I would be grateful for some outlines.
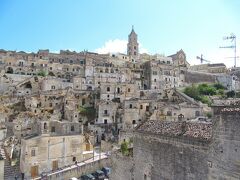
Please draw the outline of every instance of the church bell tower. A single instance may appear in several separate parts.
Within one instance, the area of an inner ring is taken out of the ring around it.
[[[134,30],[134,28],[132,25],[132,30],[128,37],[127,52],[127,54],[135,59],[137,59],[139,54],[139,45],[137,39],[137,35]]]

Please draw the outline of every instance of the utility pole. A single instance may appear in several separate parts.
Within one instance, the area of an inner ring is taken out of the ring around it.
[[[229,36],[223,37],[223,40],[232,40],[230,41],[234,43],[233,44],[229,46],[224,46],[219,48],[229,48],[234,49],[234,58],[233,56],[234,60],[234,67],[236,67],[236,61],[237,57],[236,52],[236,35],[234,35],[233,33]]]

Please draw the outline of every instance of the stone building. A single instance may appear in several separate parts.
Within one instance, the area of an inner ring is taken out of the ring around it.
[[[21,144],[21,150],[20,165],[21,173],[23,173],[25,178],[35,178],[39,176],[44,172],[54,171],[58,169],[74,163],[76,161],[81,161],[88,158],[92,154],[86,155],[82,152],[91,150],[91,147],[89,147],[88,143],[83,135],[56,136],[49,136],[43,135],[41,136],[32,136],[22,139]]]
[[[154,180],[163,179],[174,179],[178,180],[199,179],[231,179],[236,180],[240,178],[240,173],[238,164],[240,156],[239,151],[240,143],[239,139],[240,135],[238,130],[240,125],[239,120],[239,103],[229,104],[231,105],[213,106],[213,110],[214,114],[211,122],[206,122],[200,121],[196,122],[180,121],[175,122],[154,120],[148,120],[139,125],[134,132],[133,141],[133,157],[128,157],[126,161],[123,161],[129,169],[125,169],[126,173],[119,175],[117,173],[119,168],[123,168],[122,163],[118,163],[113,169],[112,179],[134,179],[143,180],[150,179]],[[115,159],[111,160],[116,164]]]
[[[195,71],[201,72],[212,73],[218,74],[219,73],[227,73],[227,68],[225,64],[221,63],[216,63],[218,64],[208,64],[194,65],[189,67],[190,70]]]

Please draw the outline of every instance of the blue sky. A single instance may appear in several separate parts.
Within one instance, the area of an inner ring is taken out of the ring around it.
[[[238,46],[240,46],[240,0],[170,0],[166,1],[160,0],[58,0],[0,0],[0,49],[14,50],[31,52],[35,52],[39,49],[49,49],[54,52],[64,49],[79,51],[86,49],[90,51],[104,52],[109,51],[125,51],[127,37],[131,30],[132,24],[138,36],[142,52],[147,52],[152,54],[159,53],[167,55],[172,54],[181,49],[185,51],[191,64],[199,64],[195,57],[202,53],[206,59],[216,62],[224,62],[229,66],[233,66],[233,60],[224,58],[233,55],[233,50],[229,49],[219,49],[219,46],[228,45],[232,42],[223,41],[222,37],[231,33],[236,33]]]

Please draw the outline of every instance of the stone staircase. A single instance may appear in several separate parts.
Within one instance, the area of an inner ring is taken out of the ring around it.
[[[21,175],[20,171],[19,166],[18,164],[14,166],[11,166],[11,162],[9,158],[7,158],[5,159],[4,168],[4,180],[14,180],[15,178],[15,176],[17,176],[19,180],[21,179]]]
[[[11,166],[11,161],[8,155],[3,147],[0,147],[0,152],[2,156],[4,159],[4,180],[14,180],[16,175],[17,175],[19,180],[20,180],[20,176],[21,178],[20,173],[21,175],[20,170],[19,164],[18,162],[15,166]]]

